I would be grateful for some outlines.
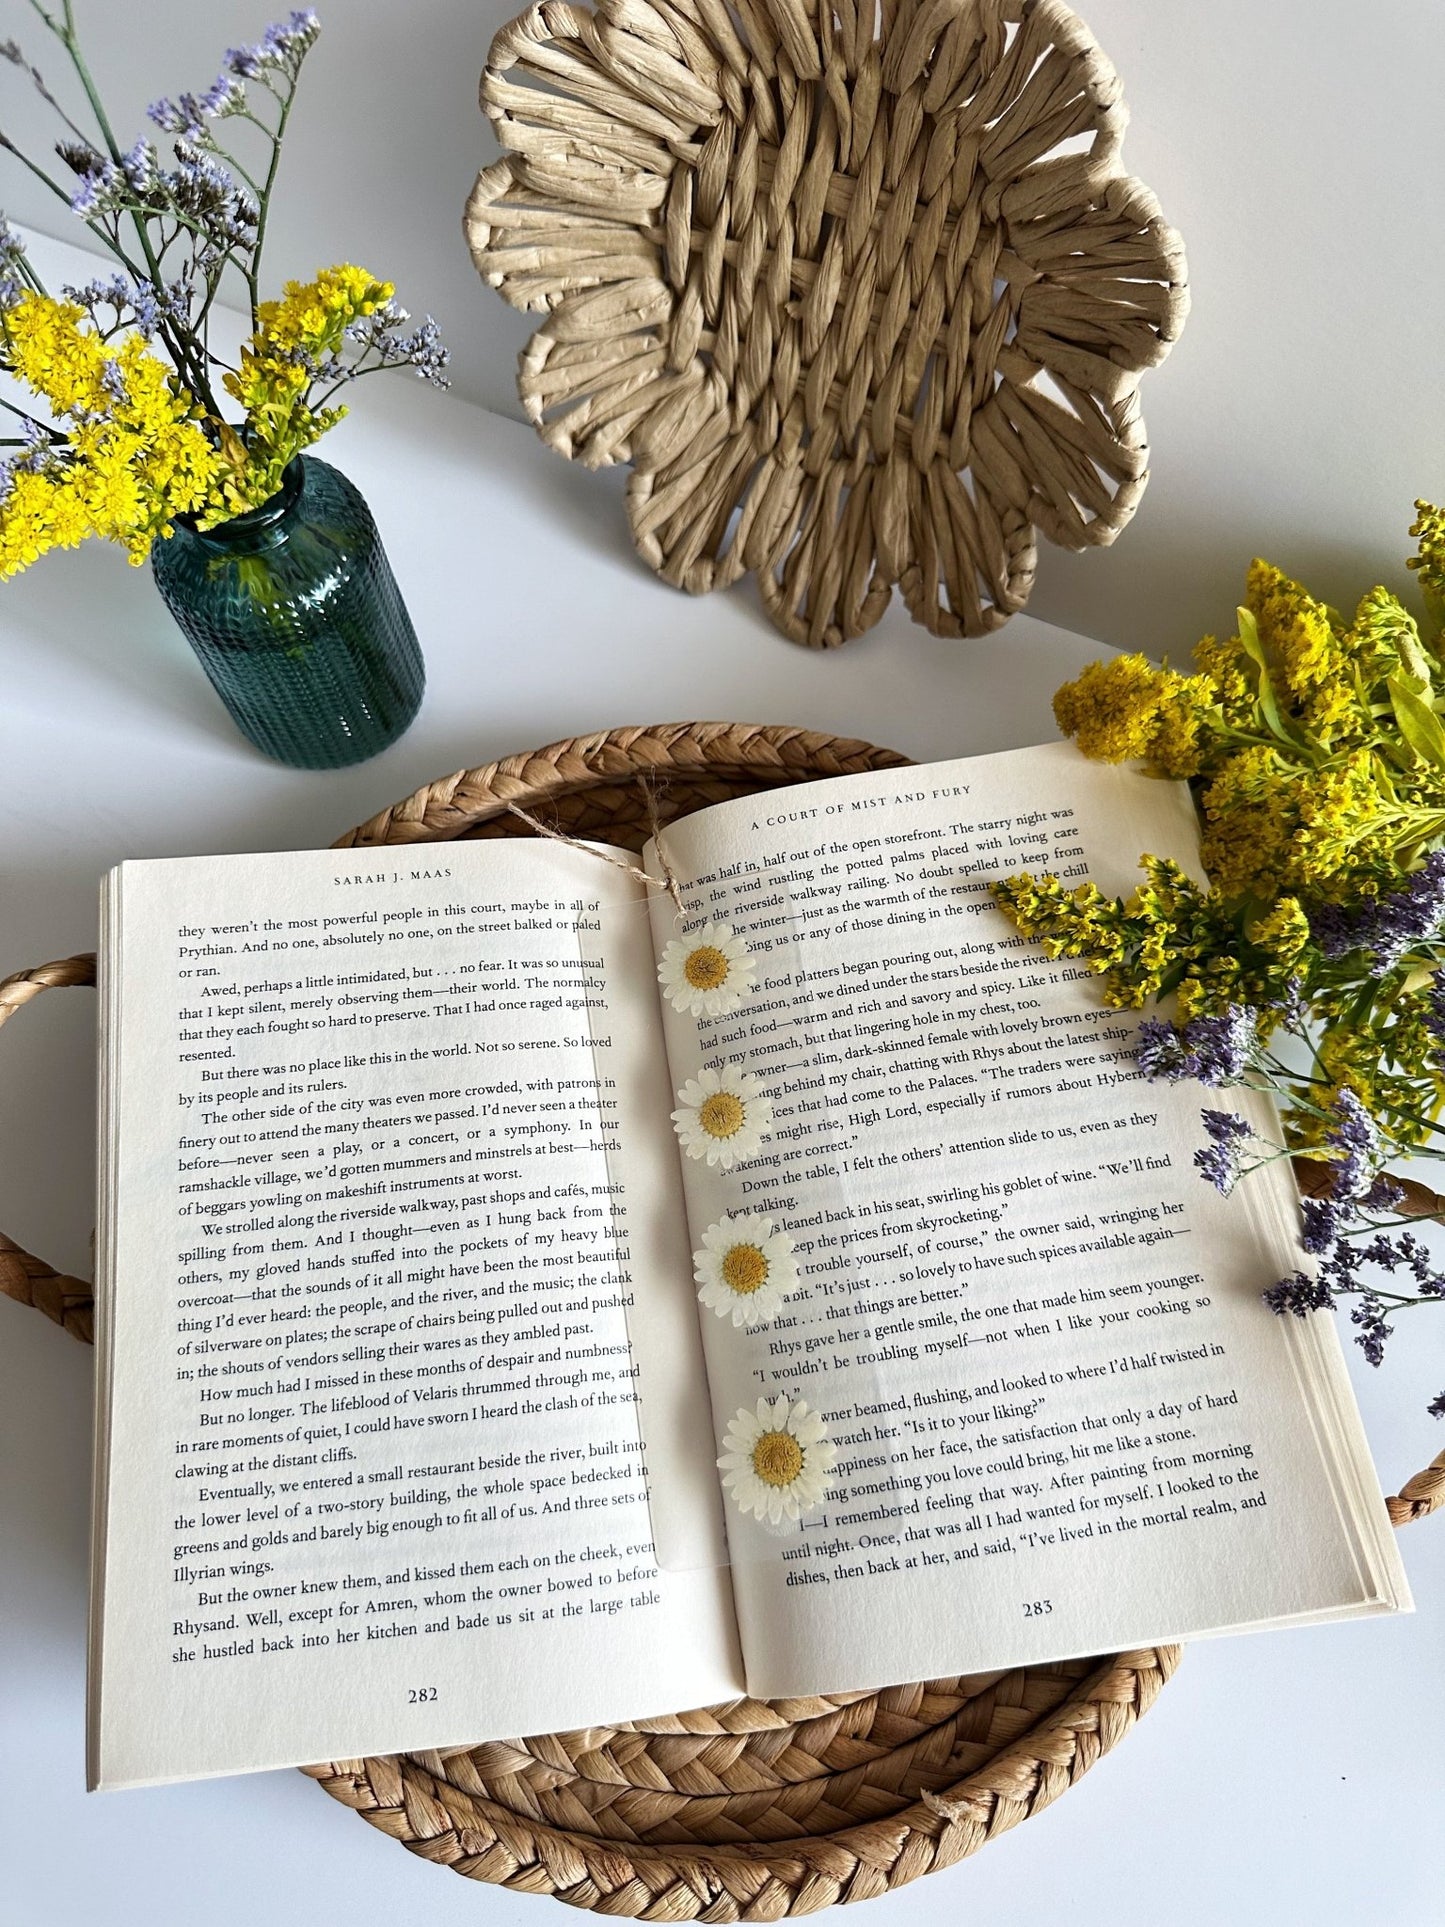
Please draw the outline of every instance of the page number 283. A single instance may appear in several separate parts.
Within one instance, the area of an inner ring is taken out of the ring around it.
[[[1039,1600],[1022,1602],[1024,1616],[1031,1618],[1046,1615],[1052,1613],[1052,1603],[1050,1599]]]
[[[435,1686],[411,1687],[407,1694],[409,1704],[433,1703],[439,1700],[438,1690]]]

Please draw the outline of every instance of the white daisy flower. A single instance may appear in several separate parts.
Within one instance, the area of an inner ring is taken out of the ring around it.
[[[756,964],[744,940],[725,922],[708,921],[692,938],[671,940],[664,950],[657,977],[676,1010],[693,1016],[720,1017],[734,1010],[755,986]]]
[[[760,1396],[754,1409],[740,1408],[727,1430],[724,1453],[717,1461],[725,1486],[742,1511],[773,1527],[815,1508],[823,1501],[836,1460],[836,1448],[827,1437],[824,1419],[803,1401],[791,1403],[785,1395],[773,1400]]]
[[[772,1105],[755,1078],[737,1062],[728,1062],[720,1072],[705,1067],[696,1079],[691,1079],[678,1091],[679,1107],[672,1114],[675,1129],[688,1155],[725,1170],[756,1155],[772,1124]]]
[[[722,1317],[730,1317],[734,1326],[752,1327],[771,1322],[778,1314],[783,1298],[797,1287],[800,1278],[793,1259],[794,1241],[784,1232],[775,1230],[767,1214],[746,1213],[723,1217],[703,1234],[703,1248],[693,1253],[700,1302]]]

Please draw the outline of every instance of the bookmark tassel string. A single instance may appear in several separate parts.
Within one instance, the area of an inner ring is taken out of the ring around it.
[[[681,917],[686,914],[679,882],[667,857],[662,838],[662,829],[653,793],[649,787],[646,793],[653,838],[664,871],[659,878],[640,865],[629,862],[549,826],[514,802],[506,806],[510,812],[540,836],[593,857],[654,888],[666,890]]]

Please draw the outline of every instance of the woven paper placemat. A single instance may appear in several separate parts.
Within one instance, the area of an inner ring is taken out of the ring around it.
[[[666,581],[697,594],[754,573],[770,620],[795,643],[832,648],[874,626],[897,589],[914,619],[941,636],[976,636],[997,628],[1028,601],[1039,535],[1072,551],[1110,544],[1135,511],[1150,469],[1138,384],[1178,338],[1189,306],[1183,246],[1148,187],[1122,172],[1125,103],[1111,62],[1064,0],[906,0],[877,10],[777,0],[729,9],[710,0],[541,0],[496,33],[480,95],[503,155],[479,175],[464,224],[478,272],[510,305],[541,317],[519,361],[518,396],[544,442],[588,467],[628,464],[627,511],[637,551]]]

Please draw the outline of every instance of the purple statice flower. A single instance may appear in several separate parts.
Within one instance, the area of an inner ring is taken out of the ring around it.
[[[66,284],[61,287],[61,296],[65,300],[90,309],[100,306],[107,306],[119,310],[129,306],[135,286],[125,277],[117,273],[104,280],[98,278],[82,285]]]
[[[1445,911],[1445,852],[1433,851],[1400,889],[1348,908],[1329,904],[1317,907],[1310,918],[1312,934],[1326,960],[1336,960],[1356,950],[1370,958],[1370,974],[1378,978],[1387,975],[1411,949],[1438,936]]]
[[[1287,1030],[1298,1030],[1306,1013],[1307,1007],[1303,976],[1295,975],[1288,979],[1279,998],[1268,1007],[1280,1012],[1283,1025]]]
[[[1435,1270],[1429,1248],[1409,1231],[1397,1235],[1395,1243],[1401,1262],[1408,1267],[1421,1293],[1431,1297],[1445,1297],[1445,1277]]]
[[[1431,1416],[1438,1418],[1445,1418],[1445,1391],[1432,1400],[1427,1409]]]
[[[41,474],[46,473],[57,474],[63,464],[63,458],[50,434],[39,422],[27,417],[21,424],[23,446],[19,452],[0,462],[0,509],[13,490],[16,477],[23,473]]]
[[[207,91],[200,96],[199,105],[204,115],[212,119],[225,117],[245,110],[246,98],[244,87],[235,75],[228,71],[222,73]]]
[[[1361,1201],[1371,1193],[1376,1182],[1380,1149],[1379,1132],[1368,1112],[1352,1090],[1343,1088],[1336,1092],[1331,1107],[1333,1121],[1324,1134],[1324,1144],[1340,1154],[1333,1162],[1331,1197]]]
[[[439,388],[446,388],[451,384],[447,372],[451,352],[441,340],[439,324],[428,314],[417,329],[398,344],[398,361],[413,368],[418,377]]]
[[[41,472],[48,466],[53,454],[55,444],[51,436],[41,423],[32,418],[26,418],[22,426],[24,453],[15,459],[17,468],[34,472]]]
[[[158,155],[154,144],[142,137],[135,142],[132,147],[122,158],[120,165],[128,185],[135,194],[144,196],[154,190],[158,177]]]
[[[1365,1291],[1351,1311],[1351,1321],[1359,1328],[1356,1340],[1370,1365],[1378,1367],[1382,1363],[1386,1341],[1392,1335],[1393,1327],[1387,1322],[1382,1302],[1373,1292]]]
[[[1256,1035],[1256,1011],[1250,1006],[1230,1006],[1222,1014],[1192,1019],[1185,1027],[1186,1045],[1200,1061],[1199,1080],[1215,1088],[1238,1080],[1246,1070]]]
[[[1391,1330],[1383,1298],[1365,1274],[1368,1266],[1389,1275],[1405,1269],[1414,1277],[1418,1299],[1445,1299],[1445,1277],[1433,1268],[1428,1248],[1409,1231],[1392,1235],[1380,1232],[1362,1243],[1351,1241],[1350,1217],[1356,1208],[1353,1200],[1335,1207],[1342,1229],[1326,1251],[1318,1279],[1311,1281],[1299,1272],[1263,1294],[1276,1312],[1320,1309],[1347,1296],[1355,1300],[1350,1317],[1356,1328],[1356,1341],[1371,1365],[1380,1365]]]
[[[176,166],[161,176],[161,184],[179,209],[198,229],[197,263],[203,274],[231,248],[247,248],[253,244],[258,217],[258,209],[225,166],[187,140],[175,141]]]
[[[105,156],[89,142],[63,140],[55,144],[55,153],[75,175],[82,178],[99,169],[104,164]]]
[[[293,10],[285,24],[272,24],[266,31],[264,42],[284,58],[308,51],[320,33],[320,19],[313,9]]]
[[[129,398],[124,373],[118,361],[108,356],[101,368],[100,381],[106,392],[118,406],[124,405]]]
[[[266,29],[260,42],[251,46],[229,49],[224,58],[225,71],[243,80],[262,80],[268,72],[282,71],[293,79],[302,61],[319,34],[320,22],[315,12],[310,9],[292,12],[286,22],[274,23]]]
[[[64,445],[37,420],[26,416],[21,423],[22,446],[19,452],[0,463],[0,508],[14,487],[15,478],[22,473],[60,475],[65,465]]]
[[[1194,1164],[1206,1180],[1223,1196],[1229,1195],[1241,1174],[1235,1159],[1228,1147],[1212,1144],[1195,1149]]]
[[[0,214],[0,308],[8,307],[18,300],[28,287],[25,272],[26,258],[24,244],[4,216]]]
[[[1333,1303],[1331,1289],[1323,1278],[1314,1277],[1297,1270],[1262,1293],[1265,1301],[1276,1315],[1290,1314],[1303,1319],[1311,1311],[1330,1309]]]
[[[1257,1013],[1252,1006],[1229,1006],[1220,1014],[1193,1018],[1180,1028],[1158,1019],[1144,1019],[1139,1028],[1136,1056],[1139,1064],[1149,1078],[1194,1079],[1216,1089],[1239,1080],[1247,1068],[1255,1039]]]
[[[1136,1059],[1141,1068],[1150,1079],[1180,1080],[1198,1076],[1198,1058],[1186,1048],[1182,1033],[1172,1024],[1162,1019],[1146,1018],[1139,1024],[1136,1047]]]
[[[138,325],[158,327],[163,323],[188,325],[197,297],[196,283],[188,270],[158,291],[148,284],[138,289],[136,308]]]
[[[227,71],[241,80],[258,80],[266,70],[262,47],[257,46],[228,49],[224,56],[224,64]]]
[[[1228,1196],[1244,1170],[1242,1161],[1245,1146],[1254,1134],[1244,1118],[1233,1112],[1205,1109],[1200,1114],[1210,1142],[1195,1152],[1194,1161],[1201,1174],[1223,1195]]]
[[[17,475],[24,473],[58,476],[66,465],[65,445],[48,429],[35,419],[27,417],[21,423],[22,449],[3,464],[3,487],[0,491],[0,502],[8,494]]]
[[[1370,1212],[1394,1210],[1403,1200],[1406,1194],[1402,1186],[1387,1173],[1380,1173],[1359,1201],[1362,1209]]]
[[[1300,1242],[1304,1250],[1313,1255],[1322,1255],[1331,1249],[1341,1234],[1349,1213],[1345,1205],[1330,1198],[1304,1198],[1301,1205],[1302,1226]]]
[[[347,330],[348,338],[364,353],[371,350],[385,367],[410,366],[423,379],[440,388],[450,386],[446,371],[450,358],[449,351],[442,342],[439,326],[429,314],[411,334],[404,335],[399,331],[412,320],[408,312],[393,301],[389,301]]]
[[[1317,1159],[1327,1173],[1327,1187],[1321,1196],[1304,1200],[1305,1249],[1315,1253],[1326,1251],[1334,1240],[1361,1227],[1361,1213],[1392,1209],[1405,1194],[1395,1180],[1377,1170],[1381,1149],[1378,1128],[1354,1092],[1344,1087],[1335,1093],[1330,1108],[1330,1122],[1323,1134],[1321,1148],[1336,1153],[1331,1159]]]
[[[205,117],[202,104],[193,93],[183,93],[176,101],[165,96],[151,103],[147,110],[148,118],[163,132],[174,137],[190,141],[197,141],[206,138]]]
[[[144,339],[151,340],[159,328],[163,317],[162,300],[150,283],[136,284],[131,297],[131,309],[137,329]]]
[[[137,284],[120,274],[115,274],[106,279],[95,279],[83,285],[64,285],[61,289],[62,298],[85,309],[101,333],[110,334],[130,316],[141,334],[148,338],[156,331],[155,298],[149,284]],[[102,308],[113,311],[109,323],[103,324],[99,312]]]
[[[109,208],[124,185],[124,176],[113,163],[105,162],[86,175],[71,197],[70,206],[75,213],[84,219]]]

